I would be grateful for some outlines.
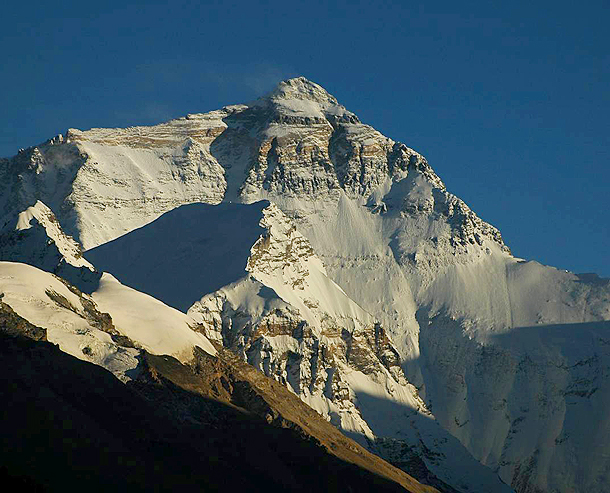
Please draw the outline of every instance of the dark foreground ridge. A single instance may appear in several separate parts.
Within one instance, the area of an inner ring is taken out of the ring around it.
[[[434,492],[366,451],[322,420],[303,415],[303,425],[294,424],[299,416],[287,416],[269,406],[268,401],[240,372],[257,371],[246,367],[231,370],[232,363],[200,353],[192,369],[167,356],[143,355],[143,371],[136,381],[125,385],[103,368],[79,360],[62,352],[52,344],[9,335],[0,330],[0,397],[3,403],[0,422],[3,445],[0,455],[0,478],[6,484],[18,486],[21,490],[58,491],[109,491],[116,487],[120,491],[165,491],[189,489],[196,491],[401,491]],[[278,401],[285,401],[284,388],[260,374]],[[310,435],[313,426],[322,439]],[[376,470],[386,478],[369,471]],[[358,466],[367,464],[369,470]]]

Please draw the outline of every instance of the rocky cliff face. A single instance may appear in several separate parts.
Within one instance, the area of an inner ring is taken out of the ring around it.
[[[580,277],[512,257],[497,229],[480,219],[464,202],[450,193],[422,155],[402,143],[395,142],[363,123],[321,87],[301,77],[283,82],[269,95],[248,105],[231,106],[206,114],[196,114],[153,127],[72,131],[0,163],[0,210],[6,219],[41,200],[50,207],[66,230],[88,250],[96,267],[93,247],[112,249],[113,240],[162,216],[189,203],[218,204],[217,215],[233,214],[229,206],[267,200],[272,203],[260,218],[226,223],[232,228],[215,227],[225,252],[213,247],[215,234],[199,235],[210,224],[193,221],[183,231],[194,240],[180,251],[181,259],[154,282],[155,271],[127,283],[159,287],[162,276],[170,288],[152,293],[172,305],[171,294],[186,294],[180,307],[199,320],[212,336],[282,383],[349,433],[356,433],[372,448],[399,463],[413,462],[407,453],[422,436],[435,436],[427,427],[429,412],[481,462],[488,465],[520,491],[578,491],[581,487],[607,489],[603,445],[597,453],[596,468],[586,468],[587,461],[574,460],[586,443],[605,422],[598,412],[607,393],[596,383],[604,373],[603,331],[610,316],[610,288],[606,280]],[[427,445],[417,454],[431,468],[444,451]],[[215,265],[228,256],[244,263],[221,277]],[[189,289],[173,284],[176,265],[188,265],[178,271]],[[116,264],[116,276],[128,275],[127,263]],[[135,244],[150,242],[143,227]],[[244,237],[230,235],[230,229],[244,229]],[[168,247],[157,259],[175,255]],[[116,241],[129,244],[129,234]]]

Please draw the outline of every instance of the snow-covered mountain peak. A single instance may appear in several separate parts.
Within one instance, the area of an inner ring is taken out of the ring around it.
[[[312,101],[326,106],[331,105],[338,105],[337,99],[326,91],[323,87],[309,80],[302,76],[294,78],[288,79],[280,82],[276,88],[265,97],[270,99],[277,100],[299,99]]]
[[[250,105],[254,108],[264,108],[271,113],[267,115],[272,123],[293,124],[316,124],[331,125],[339,120],[355,123],[360,123],[358,117],[340,104],[335,97],[330,94],[321,86],[303,77],[297,77],[280,82],[276,88],[268,94]]]
[[[0,212],[6,219],[40,198],[56,213],[65,230],[88,250],[153,221],[162,214],[183,204],[198,202],[216,204],[224,201],[251,203],[264,199],[274,202],[293,219],[303,217],[303,208],[322,200],[325,208],[336,206],[342,195],[382,216],[395,205],[394,210],[450,223],[453,235],[472,244],[479,237],[488,237],[502,245],[500,236],[464,207],[454,207],[444,185],[423,156],[407,146],[386,137],[369,125],[363,124],[322,87],[302,77],[282,82],[267,96],[250,105],[234,105],[204,114],[197,113],[152,126],[81,130],[69,129],[65,137],[54,139],[9,160],[0,161],[0,186],[7,184],[6,194],[0,192]],[[404,180],[414,174],[422,175],[420,181]],[[402,189],[410,191],[409,197],[398,197]]]

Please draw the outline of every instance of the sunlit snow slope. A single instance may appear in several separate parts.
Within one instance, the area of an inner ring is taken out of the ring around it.
[[[97,291],[91,296],[82,293],[52,274],[26,264],[0,261],[0,301],[28,322],[46,330],[48,340],[59,345],[61,350],[78,358],[105,367],[124,381],[137,373],[139,348],[144,349],[154,354],[170,354],[183,361],[189,361],[193,356],[193,348],[197,346],[210,354],[216,354],[215,349],[204,335],[193,330],[197,324],[191,318],[153,298],[122,285],[108,274],[104,275]]]

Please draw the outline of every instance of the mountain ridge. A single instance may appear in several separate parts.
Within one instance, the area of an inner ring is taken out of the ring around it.
[[[223,365],[213,356],[209,359],[201,352],[194,367],[189,367],[170,357],[143,353],[143,368],[138,378],[124,385],[105,370],[78,360],[47,343],[33,341],[14,324],[7,328],[16,330],[9,337],[3,324],[0,334],[3,373],[12,373],[13,381],[3,380],[0,391],[10,405],[3,409],[1,422],[5,446],[2,451],[4,481],[47,491],[78,488],[86,481],[91,491],[105,491],[109,486],[147,492],[152,488],[189,488],[208,491],[249,488],[255,491],[307,491],[313,483],[332,491],[352,491],[363,486],[388,491],[435,492],[433,488],[423,485],[362,449],[314,416],[307,415],[308,424],[299,429],[302,410],[282,386],[267,390],[258,380],[228,361]],[[278,422],[271,424],[265,419],[264,412],[275,413]],[[285,404],[277,406],[283,396]],[[278,415],[281,409],[288,417]]]

